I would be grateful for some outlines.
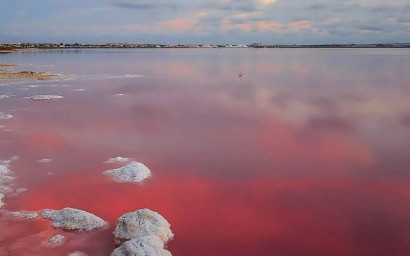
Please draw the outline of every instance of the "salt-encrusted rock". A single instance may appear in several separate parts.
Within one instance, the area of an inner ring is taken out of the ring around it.
[[[12,174],[8,166],[10,166],[4,162],[0,162],[0,183],[3,182],[13,179],[14,178],[10,175]]]
[[[133,239],[129,241],[124,242],[121,246],[115,249],[111,254],[111,256],[171,256],[170,252],[164,249],[164,244],[162,240],[156,236],[147,236],[145,237]]]
[[[0,120],[2,120],[11,119],[13,116],[9,114],[6,114],[2,112],[0,112]]]
[[[26,220],[34,220],[38,218],[38,214],[34,212],[10,212],[9,215],[14,218]]]
[[[117,163],[126,162],[130,160],[129,158],[126,158],[118,156],[119,157],[110,158],[106,161],[103,163]]]
[[[70,208],[65,208],[61,210],[43,210],[41,214],[43,218],[52,220],[52,226],[55,228],[60,228],[64,230],[90,231],[96,229],[106,226],[106,222],[102,219],[88,212],[81,210]]]
[[[66,255],[67,256],[88,256],[88,255],[82,252],[78,251],[74,252],[73,252]]]
[[[63,97],[64,96],[56,95],[33,95],[35,96],[31,96],[30,98],[35,101],[39,101],[50,100],[62,99]]]
[[[174,236],[170,228],[170,225],[166,219],[156,212],[148,209],[142,209],[140,210],[122,215],[117,221],[116,226],[114,233],[115,241],[115,245],[118,246],[129,240],[134,239],[141,238],[149,236],[157,236],[163,243],[165,243]]]
[[[150,171],[144,164],[137,162],[134,161],[129,164],[117,169],[109,170],[104,172],[105,174],[113,176],[116,180],[121,182],[138,183],[151,176],[151,172]]]
[[[45,158],[43,159],[37,160],[38,163],[48,163],[52,161],[52,159],[49,159]]]

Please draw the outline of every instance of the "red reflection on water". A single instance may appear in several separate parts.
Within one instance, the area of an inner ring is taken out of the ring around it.
[[[59,255],[78,250],[94,255],[108,255],[113,249],[112,233],[117,218],[126,212],[147,208],[158,211],[171,223],[175,238],[167,246],[174,255],[278,255],[282,256],[327,255],[407,255],[410,247],[410,191],[407,170],[409,149],[401,141],[408,136],[402,117],[405,104],[396,106],[397,112],[384,115],[373,108],[395,101],[395,93],[380,101],[378,94],[348,100],[346,95],[356,94],[353,89],[342,95],[333,86],[325,90],[326,94],[317,98],[294,89],[282,90],[278,87],[267,87],[269,66],[278,71],[277,75],[300,82],[306,74],[316,75],[319,82],[323,67],[268,59],[257,61],[223,59],[218,66],[221,73],[213,69],[213,62],[172,58],[174,65],[164,67],[163,78],[90,82],[77,80],[72,85],[85,88],[92,93],[74,93],[68,88],[53,89],[66,97],[62,100],[53,102],[10,101],[1,105],[3,109],[29,109],[16,111],[15,117],[6,123],[11,132],[0,134],[3,158],[18,154],[21,158],[12,165],[16,175],[16,186],[29,188],[26,193],[6,198],[7,210],[38,210],[49,208],[73,207],[90,211],[109,222],[109,229],[86,233],[68,233],[51,229],[49,221],[17,222],[4,217],[0,217],[0,255]],[[117,183],[101,173],[120,164],[102,164],[106,159],[119,155],[133,158],[146,164],[153,171],[153,177],[140,185]],[[388,141],[383,140],[384,129],[372,132],[378,119],[388,120],[397,113],[397,125],[390,125],[395,132]],[[67,235],[67,242],[62,247],[50,249],[39,244],[58,232]],[[154,70],[159,62],[150,59],[147,65],[131,62],[142,68]],[[247,69],[244,78],[238,82],[235,73],[237,67]],[[53,158],[52,162],[44,164],[35,161],[44,158]],[[331,79],[338,74],[329,70]],[[124,96],[113,96],[124,91]]]

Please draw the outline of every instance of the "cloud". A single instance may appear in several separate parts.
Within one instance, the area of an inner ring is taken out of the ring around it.
[[[21,0],[22,4],[6,2],[0,12],[0,38],[5,41],[64,40],[78,38],[94,42],[96,35],[104,41],[120,40],[133,41],[143,38],[143,34],[162,43],[174,41],[190,43],[194,37],[196,42],[223,43],[251,43],[256,40],[263,43],[323,43],[350,42],[354,43],[367,42],[405,42],[410,38],[409,19],[410,5],[407,0],[347,0],[343,1],[329,0],[314,0],[310,1],[300,0],[285,1],[263,0],[208,0],[204,1],[172,0],[108,0],[104,1],[90,0],[75,4],[66,1],[60,5],[42,8],[27,0]]]
[[[179,8],[177,4],[171,1],[158,1],[152,2],[154,1],[140,0],[113,0],[113,4],[116,6],[123,8],[138,9],[144,10],[155,9],[174,8]]]

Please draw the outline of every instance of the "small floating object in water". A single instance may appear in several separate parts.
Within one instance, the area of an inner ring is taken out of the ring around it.
[[[130,160],[129,158],[123,158],[125,157],[117,156],[119,157],[110,158],[106,161],[103,163],[117,163],[126,162]]]
[[[45,158],[43,159],[37,160],[38,163],[48,163],[52,161],[52,159],[49,159]]]
[[[9,114],[6,114],[2,112],[0,112],[0,120],[2,120],[11,119],[13,116]]]
[[[48,239],[47,241],[43,242],[43,245],[47,247],[57,247],[63,245],[64,241],[65,241],[65,237],[61,235],[57,235]]]
[[[56,95],[33,95],[35,96],[31,96],[30,98],[35,101],[42,101],[51,100],[62,99],[63,97],[64,96]]]
[[[14,218],[18,219],[29,220],[34,220],[38,218],[38,214],[35,212],[10,212],[9,215]]]

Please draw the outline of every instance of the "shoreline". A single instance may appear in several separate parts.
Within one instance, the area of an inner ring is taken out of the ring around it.
[[[58,50],[71,49],[148,49],[199,49],[240,49],[253,48],[274,49],[278,48],[291,49],[365,49],[379,49],[383,48],[394,49],[410,49],[410,42],[408,43],[388,43],[366,44],[295,44],[291,45],[287,44],[263,44],[259,43],[247,44],[168,44],[146,43],[141,44],[137,43],[116,43],[94,44],[81,44],[77,43],[73,44],[63,43],[0,43],[0,54],[5,54],[31,50],[53,50],[60,49]]]

